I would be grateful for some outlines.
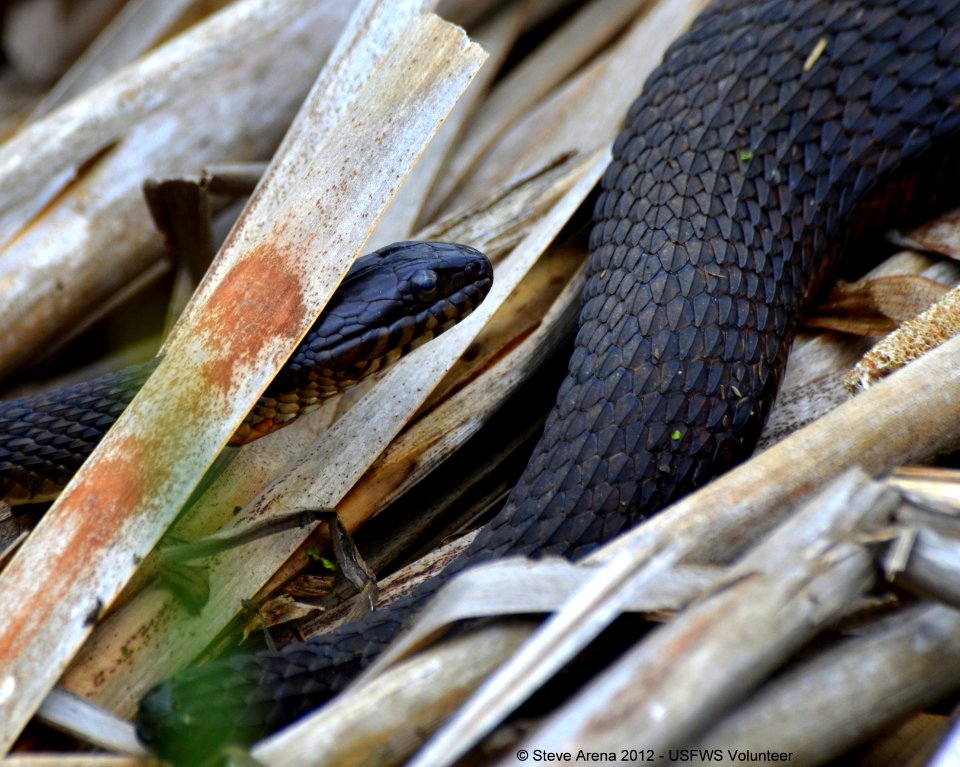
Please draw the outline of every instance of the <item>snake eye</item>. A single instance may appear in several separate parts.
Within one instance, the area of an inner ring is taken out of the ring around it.
[[[435,271],[427,269],[418,271],[413,274],[410,280],[411,287],[414,295],[418,300],[425,301],[429,301],[435,298],[438,293],[438,278]]]

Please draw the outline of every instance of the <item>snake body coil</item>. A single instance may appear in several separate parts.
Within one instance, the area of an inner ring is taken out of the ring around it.
[[[598,201],[580,329],[567,376],[536,452],[502,512],[484,529],[452,572],[471,562],[507,554],[557,554],[576,558],[743,458],[755,443],[778,386],[798,317],[842,251],[866,234],[938,202],[937,193],[957,166],[954,153],[960,121],[960,1],[944,0],[720,0],[668,52],[628,114]],[[244,740],[289,721],[319,704],[382,649],[435,586],[429,585],[402,603],[310,642],[270,653],[228,659],[185,674],[154,689],[141,704],[139,726],[143,738],[169,755],[203,738]]]

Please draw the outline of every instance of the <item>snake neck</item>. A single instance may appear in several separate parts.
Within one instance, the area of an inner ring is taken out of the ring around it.
[[[0,402],[0,497],[12,504],[52,501],[72,477],[126,407],[156,367],[155,361],[127,368],[59,390]]]

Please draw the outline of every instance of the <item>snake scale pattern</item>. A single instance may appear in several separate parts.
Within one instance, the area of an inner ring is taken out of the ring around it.
[[[719,0],[670,48],[626,117],[596,208],[588,275],[575,351],[540,444],[505,506],[448,573],[470,563],[508,554],[580,556],[747,456],[758,436],[777,389],[799,317],[843,251],[877,231],[948,201],[946,180],[956,176],[960,104],[960,0]],[[239,656],[186,672],[152,690],[142,702],[138,726],[145,741],[173,757],[190,743],[251,739],[320,705],[381,650],[436,587],[430,583],[409,599],[330,634],[274,652]]]

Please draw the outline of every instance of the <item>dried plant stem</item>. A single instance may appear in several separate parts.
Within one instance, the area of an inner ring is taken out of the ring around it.
[[[904,323],[874,346],[844,379],[847,389],[854,393],[868,388],[884,377],[956,335],[960,332],[960,288],[955,288],[945,294],[942,298],[920,314]]]
[[[660,628],[597,677],[525,741],[528,749],[547,747],[563,751],[617,751],[626,742],[644,743],[644,748],[666,749],[685,742],[726,707],[738,701],[811,637],[846,611],[854,598],[873,581],[873,559],[864,546],[848,539],[852,531],[883,521],[897,504],[897,495],[858,472],[850,472],[834,481],[731,569],[723,585],[701,599],[664,627]],[[614,705],[621,714],[612,718],[608,713]]]
[[[146,176],[164,176],[223,160],[263,159],[274,150],[329,51],[346,11],[342,2],[242,0],[22,130],[0,145],[0,281],[6,286],[0,312],[0,375],[8,373],[29,361],[37,348],[46,348],[66,330],[95,314],[106,300],[162,255],[163,242],[153,227],[140,189]],[[196,119],[201,102],[205,119]]]
[[[792,752],[791,766],[819,765],[839,755],[887,724],[937,701],[960,687],[960,613],[950,608],[925,604],[905,611],[894,621],[874,627],[862,637],[851,639],[808,660],[766,686],[700,738],[696,748],[736,748],[740,750]],[[774,764],[766,760],[757,764]]]

